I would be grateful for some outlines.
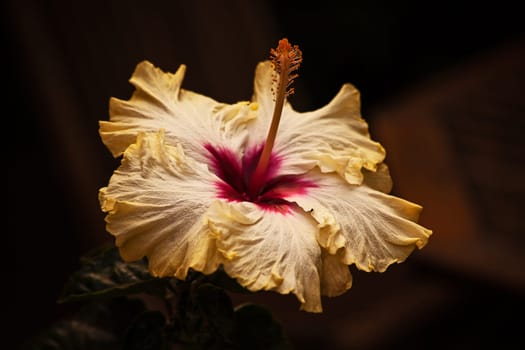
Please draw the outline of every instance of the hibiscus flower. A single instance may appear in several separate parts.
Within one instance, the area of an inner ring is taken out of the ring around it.
[[[136,89],[130,100],[110,99],[110,121],[100,121],[100,136],[115,157],[122,157],[121,165],[113,174],[107,186],[99,190],[101,209],[106,213],[107,230],[114,236],[123,259],[130,262],[147,256],[150,271],[155,277],[173,276],[184,280],[191,269],[210,275],[221,266],[227,274],[250,291],[270,290],[284,294],[294,293],[305,311],[322,312],[321,295],[337,296],[349,289],[353,283],[349,267],[353,263],[359,270],[384,272],[391,263],[404,261],[416,247],[423,248],[432,232],[417,224],[421,206],[388,194],[393,184],[385,163],[385,149],[370,138],[367,123],[361,118],[359,92],[350,84],[345,84],[329,104],[318,110],[302,113],[295,111],[286,98],[293,92],[291,86],[302,58],[300,49],[282,38],[277,48],[271,50],[271,59],[256,66],[253,101],[226,104],[181,88],[187,66],[181,65],[174,74],[164,72],[147,61],[139,63],[130,80]]]

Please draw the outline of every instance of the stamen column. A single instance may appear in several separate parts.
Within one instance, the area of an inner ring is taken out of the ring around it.
[[[291,86],[298,74],[296,73],[302,61],[302,54],[297,45],[293,46],[289,43],[287,39],[285,38],[280,40],[276,49],[271,49],[271,59],[276,76],[273,81],[277,83],[277,88],[273,91],[275,96],[275,105],[271,123],[266,140],[255,170],[251,178],[249,189],[252,196],[256,196],[261,190],[264,184],[265,174],[268,167],[278,128],[284,104],[285,98],[294,93],[294,89]]]

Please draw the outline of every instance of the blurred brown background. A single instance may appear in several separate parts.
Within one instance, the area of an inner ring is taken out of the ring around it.
[[[14,295],[7,309],[15,345],[70,312],[67,306],[54,303],[66,279],[78,266],[78,256],[109,240],[97,200],[97,189],[105,185],[118,163],[99,140],[97,120],[107,119],[109,97],[129,98],[133,90],[128,80],[136,64],[146,58],[164,70],[173,71],[183,62],[189,66],[183,87],[229,103],[251,98],[254,67],[283,36],[301,47],[304,58],[292,103],[301,112],[326,105],[345,82],[352,82],[361,90],[363,115],[369,121],[372,137],[385,145],[394,181],[394,193],[424,206],[421,223],[435,231],[428,246],[381,275],[354,271],[354,287],[342,297],[324,300],[325,313],[316,316],[299,311],[294,297],[262,293],[255,300],[271,307],[297,349],[483,349],[524,345],[518,320],[522,317],[525,282],[523,199],[525,195],[525,98],[525,55],[523,20],[513,0],[488,3],[456,1],[423,2],[409,1],[325,1],[308,4],[296,1],[87,1],[10,1],[2,3],[4,78],[4,119],[9,123],[3,138],[8,145],[7,249],[15,251],[14,283],[9,278],[4,285]],[[7,260],[4,270],[12,274],[12,260]]]

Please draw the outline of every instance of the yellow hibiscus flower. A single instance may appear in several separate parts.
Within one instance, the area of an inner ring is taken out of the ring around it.
[[[432,232],[417,224],[421,206],[388,194],[392,185],[387,166],[383,162],[386,153],[380,144],[371,140],[367,124],[360,115],[359,93],[354,86],[346,83],[328,105],[315,111],[300,113],[294,110],[286,98],[293,92],[291,85],[302,58],[300,49],[282,38],[277,48],[271,50],[271,60],[256,65],[253,101],[229,105],[181,88],[186,68],[183,64],[174,74],[164,72],[146,61],[139,63],[130,80],[136,89],[130,100],[110,99],[110,121],[100,121],[100,136],[115,157],[123,156],[121,164],[99,195],[102,210],[106,213],[107,230],[115,237],[123,259],[130,261],[147,256],[151,273],[156,276],[173,276],[185,280],[190,268],[209,275],[222,266],[227,273],[250,291],[268,290],[296,295],[304,311],[322,312],[321,295],[336,296],[351,288],[352,280],[348,265],[355,264],[359,270],[383,272],[391,263],[404,261],[415,247],[423,248]]]

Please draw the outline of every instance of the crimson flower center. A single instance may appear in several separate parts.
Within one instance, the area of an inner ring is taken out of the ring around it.
[[[286,199],[293,195],[303,195],[307,193],[308,188],[315,187],[315,184],[299,175],[282,175],[278,174],[282,162],[282,158],[272,153],[269,164],[264,173],[256,175],[261,178],[254,178],[254,172],[259,160],[263,147],[263,145],[247,150],[241,158],[230,149],[207,144],[203,147],[208,151],[211,169],[220,179],[216,184],[218,197],[234,202],[246,201],[255,203],[265,209],[286,212],[292,203]]]

